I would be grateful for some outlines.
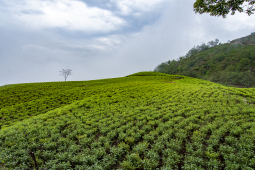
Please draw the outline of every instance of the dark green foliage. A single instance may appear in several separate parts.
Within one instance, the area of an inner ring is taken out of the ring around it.
[[[199,78],[216,82],[227,85],[233,85],[245,87],[255,87],[255,44],[248,44],[253,42],[255,42],[255,34],[249,36],[235,40],[230,43],[218,45],[208,48],[205,50],[195,50],[197,49],[201,49],[200,47],[192,48],[186,55],[182,57],[177,61],[176,60],[165,62],[156,67],[154,71],[163,73],[183,75],[193,77]],[[207,43],[210,44],[210,42]]]
[[[195,12],[198,13],[202,14],[204,13],[208,13],[212,16],[222,16],[224,19],[228,13],[231,12],[231,15],[234,15],[236,11],[240,12],[244,12],[248,14],[249,16],[254,13],[253,11],[255,10],[254,6],[255,2],[252,0],[205,0],[196,0],[196,1],[193,6]],[[244,5],[242,4],[247,3]]]

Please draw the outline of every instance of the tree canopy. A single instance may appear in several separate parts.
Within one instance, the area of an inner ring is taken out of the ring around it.
[[[230,11],[232,16],[233,15],[234,15],[236,11],[243,12],[247,13],[250,17],[251,14],[255,14],[252,12],[255,11],[255,6],[254,8],[255,0],[196,0],[193,7],[195,12],[196,13],[201,13],[199,14],[208,13],[212,16],[221,16],[226,19],[226,15],[229,14]]]

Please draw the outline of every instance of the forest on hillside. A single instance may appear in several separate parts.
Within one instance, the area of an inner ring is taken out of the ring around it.
[[[209,41],[207,44],[203,43],[189,50],[187,54],[178,58],[177,60],[171,60],[162,63],[157,66],[154,71],[163,73],[183,75],[203,79],[208,80],[222,84],[233,86],[244,87],[255,87],[255,43],[255,34],[235,40],[234,40],[229,43],[221,44],[217,38],[215,41]]]

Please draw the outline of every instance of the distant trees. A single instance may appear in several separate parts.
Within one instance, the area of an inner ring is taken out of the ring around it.
[[[224,84],[235,85],[246,87],[255,87],[255,46],[253,45],[231,44],[233,43],[220,45],[218,38],[213,41],[209,41],[207,44],[203,43],[190,49],[186,55],[180,57],[176,60],[171,60],[162,63],[156,67],[154,71],[163,73],[172,74],[182,75],[204,79]]]
[[[249,58],[241,58],[238,64],[237,63],[236,71],[242,71],[247,70],[247,66],[248,68],[250,64],[250,62]]]
[[[214,47],[218,45],[219,45],[219,39],[216,38],[215,41],[209,41],[207,44],[209,47],[210,48]]]
[[[201,45],[197,45],[195,48],[195,46],[190,50],[189,51],[184,57],[185,58],[187,58],[193,55],[198,53],[209,49],[217,46],[218,45],[222,44],[220,42],[219,44],[219,39],[216,38],[213,42],[213,40],[208,42],[207,44],[203,43]]]
[[[72,75],[71,71],[73,70],[67,69],[66,70],[64,69],[63,68],[61,72],[60,70],[61,74],[59,75],[64,76],[66,82],[67,77],[70,75]]]
[[[195,46],[191,49],[188,52],[185,56],[183,56],[179,57],[177,61],[175,60],[170,61],[170,59],[168,62],[164,62],[157,66],[154,71],[159,72],[171,74],[174,74],[178,72],[188,71],[189,68],[194,66],[195,62],[196,61],[189,61],[188,63],[184,63],[187,61],[183,61],[187,58],[193,58],[191,57],[196,55],[195,54],[202,52],[209,49],[217,46],[221,44],[217,38],[213,41],[213,40],[208,42],[207,44],[203,43],[200,45]],[[179,62],[183,62],[182,61],[184,62],[182,67],[178,67],[181,65],[178,66]],[[194,77],[195,74],[191,73],[193,74],[187,72],[189,75]]]
[[[166,62],[162,63],[153,71],[160,72],[164,71],[164,72],[167,70],[163,70],[168,66],[169,63]],[[170,62],[170,61],[169,60],[169,62]]]

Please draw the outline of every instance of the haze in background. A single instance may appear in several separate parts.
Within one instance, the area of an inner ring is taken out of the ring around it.
[[[234,16],[228,15],[226,19],[219,17],[213,17],[206,14],[201,15],[193,13],[193,1],[186,0],[78,0],[2,0],[0,2],[0,85],[22,83],[60,81],[64,81],[64,77],[59,76],[61,69],[72,69],[73,75],[68,76],[67,81],[77,81],[98,79],[120,77],[140,71],[151,71],[159,64],[165,61],[176,59],[180,56],[185,54],[194,46],[218,38],[222,44],[230,40],[246,36],[255,31],[255,15],[241,14],[237,12]]]

